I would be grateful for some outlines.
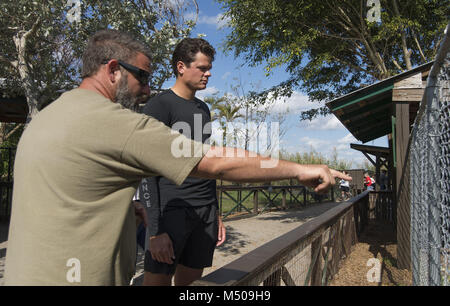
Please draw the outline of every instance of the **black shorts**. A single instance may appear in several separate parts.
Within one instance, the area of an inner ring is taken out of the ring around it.
[[[350,188],[349,190],[349,187],[344,186],[340,186],[341,191],[345,192],[349,192]]]
[[[174,274],[178,263],[194,269],[201,269],[212,266],[213,257],[218,237],[218,223],[216,215],[217,208],[214,206],[204,206],[196,208],[179,208],[165,211],[162,217],[162,225],[165,231],[172,240],[175,256],[174,264],[161,263],[152,259],[151,253],[147,250],[145,254],[144,266],[144,270],[148,272],[160,274]]]

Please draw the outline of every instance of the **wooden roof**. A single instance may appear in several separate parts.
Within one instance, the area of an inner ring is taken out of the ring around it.
[[[415,118],[423,93],[428,73],[434,62],[430,62],[413,69],[355,91],[327,103],[326,104],[332,112],[352,134],[355,138],[363,142],[367,142],[392,133],[392,116],[394,116],[394,102],[404,101],[410,103],[410,120],[412,125]]]

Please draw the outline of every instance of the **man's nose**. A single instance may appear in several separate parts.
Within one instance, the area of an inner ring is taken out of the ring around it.
[[[207,70],[204,75],[208,77],[212,76],[211,75],[211,74],[210,70]]]

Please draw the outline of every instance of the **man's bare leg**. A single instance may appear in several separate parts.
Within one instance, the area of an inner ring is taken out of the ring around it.
[[[171,282],[173,275],[159,274],[158,274],[153,273],[145,271],[144,274],[143,286],[171,286]]]
[[[175,286],[185,286],[189,285],[196,280],[200,279],[202,275],[203,271],[203,269],[196,269],[190,268],[180,264],[178,264],[176,269],[174,283],[175,281]]]

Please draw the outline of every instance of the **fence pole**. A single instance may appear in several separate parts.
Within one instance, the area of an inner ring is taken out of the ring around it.
[[[254,204],[254,213],[257,214],[258,214],[258,190],[256,190],[258,189],[254,190],[254,200],[253,198]]]
[[[312,255],[311,262],[312,266],[311,279],[311,286],[319,286],[323,283],[321,282],[322,278],[322,251],[323,253],[322,244],[322,238],[323,234],[311,243],[311,257]]]

